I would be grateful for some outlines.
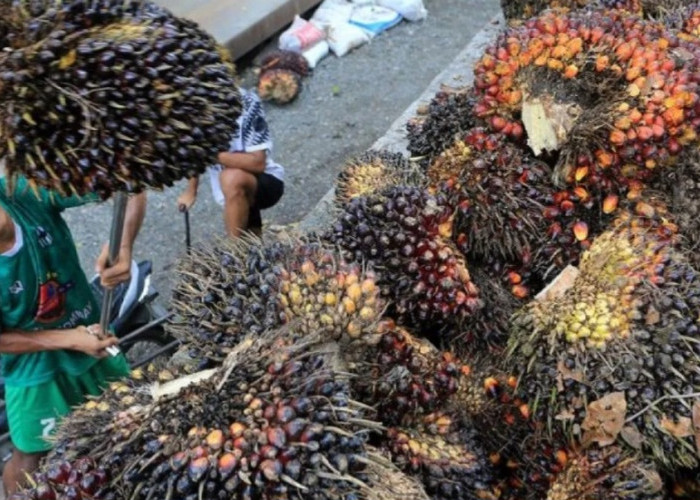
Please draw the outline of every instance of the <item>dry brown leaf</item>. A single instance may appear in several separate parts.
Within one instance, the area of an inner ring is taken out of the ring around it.
[[[700,454],[700,401],[696,401],[692,408],[692,420],[695,438],[696,448]]]
[[[596,443],[600,446],[607,446],[615,442],[617,438],[624,426],[627,409],[627,403],[623,392],[615,392],[589,404],[587,408],[587,413],[581,427],[584,431],[583,440],[584,445],[588,445],[591,443]]]
[[[633,426],[628,426],[623,428],[620,435],[625,442],[631,447],[637,450],[641,449],[644,440],[643,435],[639,432],[637,428]]]
[[[674,437],[681,438],[689,437],[694,435],[692,423],[691,419],[687,417],[680,417],[677,422],[676,422],[664,415],[660,422],[660,428],[666,431]]]
[[[650,307],[645,317],[645,322],[647,326],[653,325],[657,324],[660,320],[660,314],[655,308],[651,307]]]

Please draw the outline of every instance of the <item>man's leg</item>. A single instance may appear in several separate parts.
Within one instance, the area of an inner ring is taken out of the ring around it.
[[[229,236],[233,237],[237,237],[248,228],[248,222],[250,207],[254,201],[258,183],[255,175],[239,169],[231,169],[227,168],[222,170],[220,176],[220,181],[225,200],[224,213],[224,222]]]
[[[26,485],[26,475],[30,474],[38,468],[41,460],[46,454],[46,452],[32,453],[24,453],[18,450],[14,450],[11,459],[5,464],[3,472],[3,484],[7,495],[11,495],[17,491],[21,486]]]

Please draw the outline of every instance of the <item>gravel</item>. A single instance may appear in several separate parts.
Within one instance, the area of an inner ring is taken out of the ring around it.
[[[278,205],[262,214],[267,228],[296,223],[316,205],[332,185],[345,159],[368,149],[424,90],[435,76],[461,52],[471,39],[500,10],[497,0],[427,0],[429,15],[425,22],[403,23],[342,58],[327,56],[304,82],[303,92],[296,101],[284,107],[265,105],[275,144],[274,158],[286,167],[286,193]],[[176,198],[184,186],[183,182],[162,192],[149,193],[148,213],[135,250],[135,259],[151,259],[155,265],[154,284],[166,304],[170,292],[173,266],[186,249],[183,216],[176,210]],[[108,237],[111,215],[111,203],[69,210],[66,218],[73,232],[84,268],[90,275],[100,248]],[[223,234],[222,210],[212,199],[207,177],[201,181],[198,201],[191,211],[192,241],[198,243]],[[255,86],[255,76],[250,65],[245,63],[239,67],[243,87]],[[276,38],[261,48],[262,53],[275,47]]]

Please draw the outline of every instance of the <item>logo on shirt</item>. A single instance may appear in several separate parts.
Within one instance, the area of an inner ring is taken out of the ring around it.
[[[43,248],[45,248],[49,246],[53,243],[53,239],[46,229],[41,226],[37,226],[35,229],[36,234],[39,245]]]
[[[60,283],[57,279],[57,274],[50,273],[47,281],[40,285],[39,290],[39,303],[37,312],[34,320],[39,323],[52,323],[62,318],[66,312],[66,299],[67,293],[73,286],[73,282]]]
[[[15,281],[15,283],[9,287],[9,292],[14,295],[18,295],[24,291],[24,287],[21,281],[17,280],[19,281]]]

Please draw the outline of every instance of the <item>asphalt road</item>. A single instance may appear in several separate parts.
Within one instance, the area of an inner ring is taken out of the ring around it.
[[[476,33],[499,11],[498,0],[426,0],[429,17],[420,23],[403,23],[342,58],[330,56],[321,62],[312,75],[305,79],[303,92],[293,104],[282,107],[265,105],[275,144],[274,158],[286,167],[286,194],[277,206],[263,213],[264,223],[269,227],[295,223],[311,210],[332,185],[341,166],[347,158],[366,151],[423,91],[437,74],[452,61]],[[155,269],[155,284],[166,304],[170,291],[173,265],[186,249],[183,217],[176,209],[176,199],[184,184],[162,191],[149,193],[148,214],[135,251],[135,258],[153,260]],[[100,248],[108,237],[112,207],[109,203],[70,210],[65,214],[78,246],[83,265],[90,276]],[[192,237],[195,243],[223,234],[221,208],[213,201],[207,180],[201,183],[199,198],[191,213]],[[256,82],[250,66],[239,67],[244,87]],[[276,45],[274,40],[261,49],[262,54]]]

